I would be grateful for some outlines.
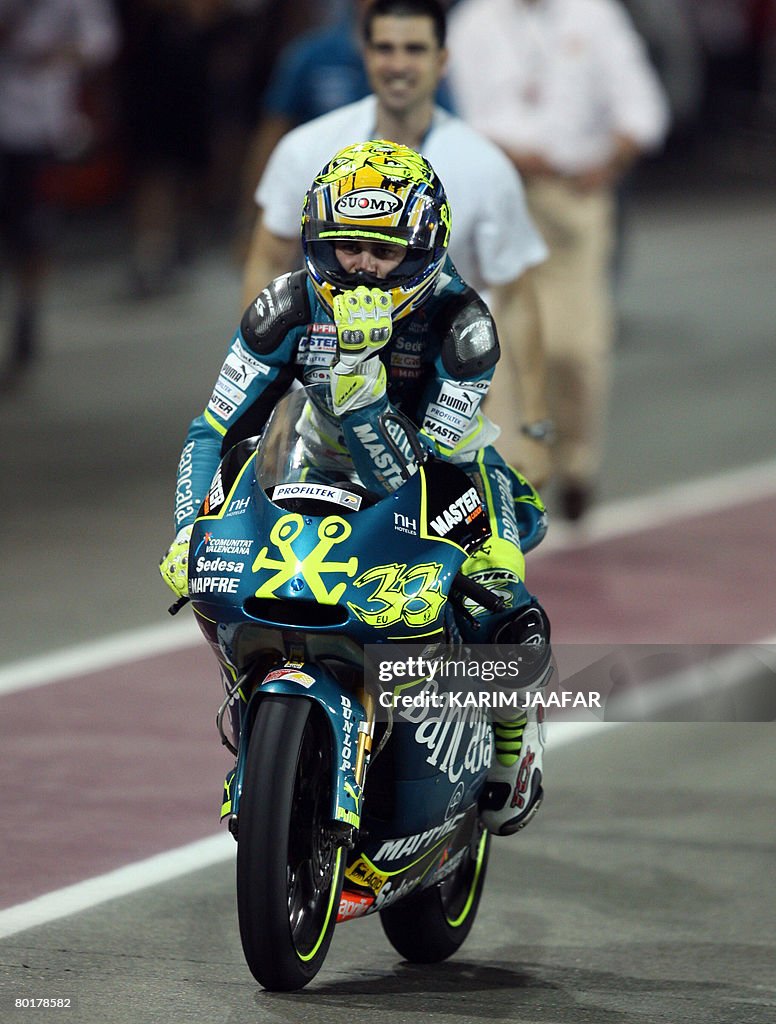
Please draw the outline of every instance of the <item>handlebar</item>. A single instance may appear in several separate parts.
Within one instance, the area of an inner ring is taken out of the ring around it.
[[[182,596],[172,605],[168,609],[168,613],[172,616],[176,615],[191,599],[187,596]]]
[[[506,605],[503,599],[479,583],[467,577],[459,571],[453,579],[453,589],[491,612],[499,612],[505,610]]]

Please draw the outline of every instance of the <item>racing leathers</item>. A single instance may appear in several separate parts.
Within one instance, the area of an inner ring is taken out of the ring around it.
[[[546,530],[544,507],[534,488],[499,456],[492,443],[499,431],[480,410],[500,353],[494,323],[485,303],[461,280],[448,258],[431,296],[413,313],[393,323],[389,341],[370,357],[372,389],[351,408],[345,399],[337,408],[337,420],[363,484],[379,493],[395,490],[404,479],[397,451],[396,426],[385,415],[400,413],[419,428],[422,441],[440,457],[454,461],[470,476],[489,515],[492,537],[462,565],[463,573],[496,593],[504,600],[502,609],[493,613],[468,600],[459,627],[463,641],[529,643],[548,649],[549,627],[542,609],[525,587],[524,551],[538,545]],[[234,336],[205,411],[191,423],[178,466],[174,522],[183,546],[223,454],[237,442],[260,433],[279,398],[295,383],[332,385],[339,354],[337,323],[317,297],[305,270],[279,277],[264,289],[245,313]],[[499,779],[486,795],[482,818],[493,831],[513,832],[531,816],[541,800],[541,737],[539,723],[529,720],[503,726],[511,731],[500,754],[497,727],[495,768],[501,765],[510,792],[498,793]],[[531,751],[530,772],[521,772],[532,784],[521,805],[512,782],[520,752]],[[544,685],[548,657],[542,657],[533,686]],[[315,420],[324,433],[330,429],[325,414]],[[337,436],[325,436],[324,445],[338,447]]]

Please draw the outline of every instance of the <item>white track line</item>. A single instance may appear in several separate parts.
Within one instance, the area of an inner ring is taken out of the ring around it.
[[[234,858],[237,846],[231,835],[225,830],[212,836],[46,894],[29,901],[0,911],[0,939],[43,925],[73,914],[84,912],[113,899],[120,898]],[[590,736],[618,724],[594,721],[559,724],[553,731],[551,747],[555,748]]]
[[[52,892],[0,912],[0,939],[94,907],[113,899],[126,896],[157,884],[168,882],[181,876],[227,860],[235,855],[236,845],[231,834],[224,832]]]
[[[706,513],[711,513],[776,495],[776,460],[656,491],[636,498],[609,504],[594,510],[582,526],[571,528],[553,520],[549,535],[538,550],[528,557],[533,561],[560,551],[587,546]],[[0,667],[0,696],[52,683],[88,672],[95,671],[147,657],[187,648],[203,641],[189,610],[184,609],[180,619],[67,648],[60,651]]]
[[[189,610],[184,610],[178,619],[155,626],[129,631],[4,666],[0,671],[0,696],[53,683],[85,674],[187,648],[205,642]]]

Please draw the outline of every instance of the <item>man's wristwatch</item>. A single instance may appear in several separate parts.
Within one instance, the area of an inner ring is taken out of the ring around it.
[[[533,440],[549,443],[553,440],[555,431],[554,422],[548,418],[543,420],[537,421],[521,425],[520,430],[523,435]]]

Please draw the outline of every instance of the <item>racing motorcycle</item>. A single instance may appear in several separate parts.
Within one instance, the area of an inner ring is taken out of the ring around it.
[[[236,889],[240,932],[246,963],[260,984],[270,990],[299,990],[315,976],[326,957],[335,924],[377,912],[391,945],[409,962],[443,961],[459,948],[473,925],[485,879],[490,837],[478,819],[477,803],[492,755],[491,728],[484,713],[443,710],[406,700],[397,711],[396,695],[419,694],[428,681],[421,675],[388,688],[374,669],[375,658],[399,644],[426,651],[455,638],[455,606],[499,607],[499,597],[459,573],[463,560],[490,536],[488,517],[469,478],[458,467],[432,456],[398,416],[384,437],[361,435],[361,442],[385,448],[371,451],[376,464],[401,463],[402,483],[389,496],[372,493],[359,478],[341,432],[336,432],[321,385],[291,391],[276,406],[261,437],[236,444],[223,458],[195,523],[189,550],[189,597],[198,623],[219,661],[226,692],[216,720],[223,741],[237,758],[222,809],[237,843]]]

